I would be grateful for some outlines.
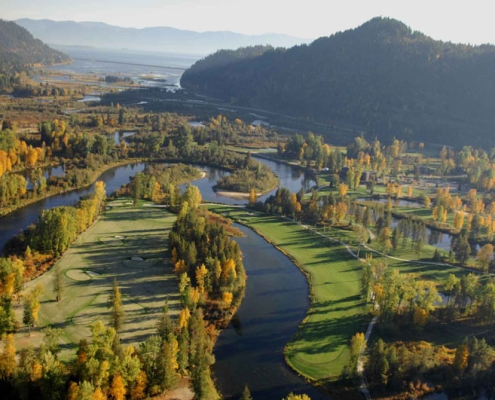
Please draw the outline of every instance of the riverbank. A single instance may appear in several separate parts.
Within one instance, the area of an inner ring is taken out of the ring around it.
[[[224,214],[227,209],[230,217],[249,227],[290,258],[307,277],[309,287],[310,307],[295,336],[287,345],[284,353],[287,364],[299,374],[317,385],[339,377],[343,367],[349,363],[350,355],[348,344],[355,332],[366,331],[368,311],[360,292],[361,264],[349,254],[345,246],[322,237],[311,234],[308,230],[296,223],[280,217],[256,213],[251,215],[242,209],[219,207],[217,212]]]
[[[105,165],[93,171],[90,179],[91,181],[82,185],[65,189],[61,188],[51,188],[47,190],[41,195],[36,196],[20,200],[18,204],[12,206],[2,207],[0,210],[0,219],[5,216],[19,209],[36,202],[53,196],[87,188],[96,182],[101,175],[110,170],[117,167],[132,164],[149,161],[149,158],[133,158]]]

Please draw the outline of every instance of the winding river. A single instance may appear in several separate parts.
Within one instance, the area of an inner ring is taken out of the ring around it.
[[[248,278],[245,298],[239,310],[234,324],[220,334],[215,350],[216,362],[214,369],[219,387],[226,399],[238,398],[245,384],[248,384],[253,395],[257,400],[270,399],[283,399],[289,392],[300,393],[307,393],[313,400],[325,398],[319,394],[317,390],[287,367],[283,358],[283,350],[285,345],[295,333],[309,306],[308,287],[305,277],[289,259],[248,228],[237,226],[245,233],[246,237],[237,239],[244,255],[244,262]],[[94,184],[87,188],[49,197],[20,209],[0,219],[0,249],[14,235],[36,221],[43,210],[65,205],[75,205],[80,196],[93,192]],[[200,188],[204,201],[231,204],[244,204],[248,201],[220,196],[213,191],[213,187],[219,177],[229,173],[217,168],[190,164],[207,172],[207,177],[198,180],[193,183]],[[280,185],[288,188],[293,192],[298,191],[303,184],[306,188],[316,183],[306,180],[302,171],[287,165],[267,160],[260,160],[274,170],[280,179]],[[102,174],[99,179],[105,182],[107,193],[111,193],[122,185],[128,183],[131,177],[145,169],[145,163],[138,163],[114,168]],[[276,189],[259,198],[263,200],[275,193]]]

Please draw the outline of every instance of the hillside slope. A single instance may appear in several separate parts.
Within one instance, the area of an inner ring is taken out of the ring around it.
[[[5,21],[0,19],[0,74],[10,74],[21,71],[31,66],[39,64],[47,65],[70,61],[69,57],[63,53],[52,49],[40,40],[35,38],[25,29],[13,22]]]
[[[387,18],[374,18],[357,28],[318,39],[309,45],[296,46],[288,50],[278,49],[267,51],[258,57],[203,69],[200,61],[183,74],[181,84],[184,88],[220,98],[241,105],[261,108],[326,123],[349,126],[371,137],[377,135],[383,139],[398,138],[446,143],[458,146],[466,144],[495,146],[495,45],[473,46],[441,42],[414,31],[399,21]]]

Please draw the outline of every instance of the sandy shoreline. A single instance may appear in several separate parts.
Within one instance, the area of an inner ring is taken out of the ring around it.
[[[218,195],[230,198],[239,199],[249,199],[250,193],[240,192],[226,191],[218,190],[214,192]],[[258,193],[257,192],[256,197],[263,195],[263,193]]]

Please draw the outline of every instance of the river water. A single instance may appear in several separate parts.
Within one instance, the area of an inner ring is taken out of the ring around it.
[[[307,281],[305,277],[287,257],[247,227],[236,225],[246,236],[242,238],[236,238],[244,255],[243,261],[248,277],[245,297],[237,313],[237,322],[221,333],[215,347],[216,362],[214,368],[218,384],[225,399],[237,399],[247,383],[254,399],[281,399],[291,392],[308,394],[313,400],[323,398],[317,390],[294,373],[285,363],[283,356],[284,347],[296,332],[309,306]]]
[[[291,392],[309,394],[312,399],[321,399],[319,392],[287,367],[283,358],[283,348],[295,333],[309,306],[308,287],[305,277],[289,259],[254,232],[244,227],[238,227],[247,235],[243,238],[236,238],[244,255],[244,262],[248,277],[245,298],[238,312],[238,322],[235,329],[231,326],[220,334],[215,350],[217,360],[214,369],[220,390],[227,399],[238,398],[245,384],[248,384],[255,399],[281,399]],[[43,210],[65,205],[75,205],[81,196],[93,192],[94,184],[87,188],[49,197],[18,210],[0,219],[0,249],[7,240],[24,229],[29,225],[38,221],[38,217]],[[246,204],[247,200],[234,199],[217,195],[213,189],[218,178],[229,173],[222,169],[194,164],[189,164],[208,173],[206,177],[193,182],[201,191],[204,201],[231,204]],[[298,191],[302,184],[306,187],[316,184],[312,181],[305,180],[304,173],[290,166],[272,161],[260,160],[272,168],[279,177],[281,186],[287,187],[293,192]],[[128,182],[131,177],[145,169],[146,163],[139,163],[114,168],[102,174],[98,180],[105,181],[107,193],[111,193]],[[262,200],[275,193],[276,189],[260,198]]]

